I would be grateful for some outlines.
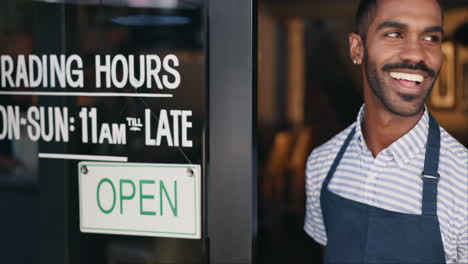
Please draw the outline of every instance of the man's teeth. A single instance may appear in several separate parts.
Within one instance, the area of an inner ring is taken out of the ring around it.
[[[424,79],[425,78],[421,75],[417,74],[413,74],[397,72],[390,72],[390,75],[392,78],[399,79],[416,82],[422,82]]]

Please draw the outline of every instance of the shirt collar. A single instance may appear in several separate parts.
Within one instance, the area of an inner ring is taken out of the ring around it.
[[[389,146],[385,149],[380,152],[385,153],[394,157],[397,163],[401,166],[408,162],[416,156],[420,152],[425,149],[428,133],[429,122],[429,118],[427,108],[425,108],[424,114],[415,126],[407,133],[394,142]],[[363,137],[361,127],[362,122],[364,117],[364,113],[365,105],[363,105],[360,110],[357,118],[356,125],[356,135],[353,137],[357,140],[355,141],[362,150],[367,149],[367,146]]]
[[[363,104],[360,109],[357,117],[356,124],[356,130],[354,138],[357,140],[355,141],[361,149],[362,150],[368,149],[364,139],[361,128],[362,120],[363,122],[364,116],[365,104]]]

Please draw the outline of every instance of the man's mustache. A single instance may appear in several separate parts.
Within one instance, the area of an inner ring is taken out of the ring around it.
[[[425,72],[431,77],[436,77],[436,71],[429,67],[423,62],[417,63],[419,64],[414,64],[408,61],[403,61],[403,62],[391,64],[387,64],[382,67],[383,72],[384,71],[388,71],[396,69],[403,69],[420,70]]]

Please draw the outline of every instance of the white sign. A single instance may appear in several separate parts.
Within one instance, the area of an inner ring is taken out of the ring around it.
[[[128,235],[201,239],[201,180],[200,165],[124,163],[96,162],[81,162],[78,164],[79,174],[80,232]]]

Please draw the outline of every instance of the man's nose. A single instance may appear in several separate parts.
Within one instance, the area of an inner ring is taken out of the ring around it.
[[[425,54],[424,47],[423,47],[418,39],[411,39],[407,41],[406,42],[401,49],[400,54],[400,59],[403,61],[410,61],[414,63],[415,64],[419,63],[425,60]]]

